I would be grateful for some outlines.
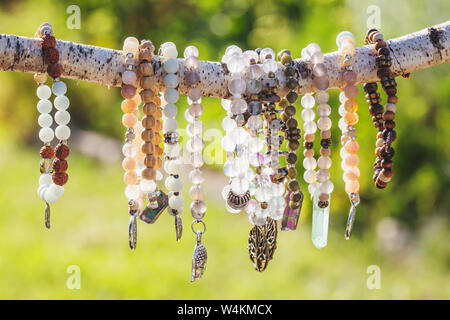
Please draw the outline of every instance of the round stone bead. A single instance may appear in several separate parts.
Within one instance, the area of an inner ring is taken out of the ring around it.
[[[316,176],[316,172],[313,170],[306,170],[304,173],[304,180],[308,183],[312,183],[316,181],[317,180]]]
[[[177,114],[178,110],[177,106],[173,104],[168,104],[164,106],[163,111],[163,115],[167,118],[175,118],[176,114]]]
[[[168,60],[164,62],[164,67],[163,65],[164,70],[168,73],[175,73],[178,71],[179,65],[178,60],[176,59],[168,59]]]
[[[272,59],[273,61],[276,57],[275,52],[270,48],[265,48],[261,50],[260,55],[260,59],[263,64],[267,59]]]
[[[244,194],[249,188],[249,181],[245,178],[240,178],[236,177],[232,179],[231,180],[231,189],[233,192],[234,193],[238,195]]]
[[[153,192],[156,190],[157,186],[156,182],[153,180],[142,179],[139,184],[140,190],[143,192]]]
[[[251,79],[255,79],[255,80],[259,79],[263,75],[263,71],[261,66],[257,64],[252,64],[254,65],[250,65],[249,69],[248,67],[248,72]]]
[[[39,85],[36,92],[39,99],[44,100],[50,98],[51,94],[51,90],[49,86],[45,85]]]
[[[168,103],[172,103],[173,104],[177,102],[179,98],[179,94],[177,90],[175,89],[169,89],[164,92],[164,98]]]
[[[53,121],[53,119],[51,115],[47,113],[44,113],[39,116],[38,121],[39,126],[43,128],[45,127],[49,127],[52,125]]]
[[[199,49],[194,46],[189,46],[185,48],[184,53],[184,58],[193,57],[199,57]]]
[[[239,55],[242,54],[242,49],[235,45],[231,45],[227,47],[225,51],[225,55],[231,56],[235,55]]]
[[[267,60],[263,62],[263,66],[262,67],[264,72],[268,73],[272,72],[275,73],[278,69],[279,64],[273,59],[267,59]]]
[[[319,129],[319,130],[324,131],[329,130],[331,127],[332,123],[330,118],[326,117],[320,117],[318,121],[317,120],[317,125]]]
[[[339,48],[341,45],[342,39],[345,38],[349,38],[353,39],[354,42],[356,42],[356,40],[354,36],[351,32],[347,31],[343,31],[339,33],[336,38],[336,44]]]
[[[163,55],[165,59],[174,59],[178,56],[178,52],[177,51],[176,46],[169,45],[161,48],[162,54]]]
[[[206,203],[202,200],[196,200],[192,202],[190,207],[191,211],[191,214],[194,219],[202,219],[205,215],[207,208]]]
[[[171,118],[167,118],[163,123],[163,131],[166,132],[174,132],[176,131],[178,127],[178,123],[175,119]]]
[[[59,125],[55,130],[55,135],[57,139],[62,140],[68,140],[68,139],[70,136],[71,132],[70,128],[66,125]]]
[[[327,69],[325,65],[326,64],[320,63],[315,65],[314,65],[313,69],[313,73],[314,77],[320,78],[321,77],[325,77],[327,74]]]
[[[315,117],[315,114],[313,110],[311,109],[303,109],[301,113],[301,117],[304,121],[309,122],[309,121],[313,121]]]
[[[135,126],[138,120],[135,114],[128,113],[124,113],[122,117],[122,124],[127,128],[131,128]]]
[[[228,89],[231,94],[235,96],[239,96],[243,94],[245,92],[246,88],[246,82],[244,79],[238,78],[233,78],[228,81]]]
[[[69,107],[70,103],[69,99],[65,96],[63,95],[61,96],[57,96],[54,100],[54,104],[56,109],[59,110],[65,110]]]
[[[316,162],[315,158],[311,157],[305,157],[303,161],[303,167],[307,170],[314,170],[316,167]]]
[[[325,181],[320,184],[320,192],[322,193],[329,194],[333,191],[334,187],[333,183],[329,180]]]
[[[332,161],[330,157],[320,156],[317,162],[319,168],[322,169],[329,169],[331,167]]]
[[[316,132],[317,128],[317,126],[315,122],[313,121],[307,121],[309,122],[305,122],[303,128],[305,133],[307,134],[311,134]]]
[[[204,177],[204,173],[199,169],[195,169],[190,172],[189,177],[190,181],[194,184],[199,184],[203,183],[205,179]]]
[[[59,199],[58,195],[51,190],[50,187],[45,191],[45,193],[44,197],[46,202],[52,204],[52,203],[56,203]]]
[[[320,104],[317,108],[317,112],[320,117],[328,117],[331,113],[331,107],[327,104]]]
[[[204,163],[203,157],[201,152],[196,152],[192,153],[190,158],[191,162],[191,165],[195,168],[200,168]]]
[[[314,64],[323,64],[324,60],[324,56],[322,52],[316,52],[311,55],[311,62]]]
[[[54,132],[51,128],[47,127],[44,127],[40,129],[39,133],[39,137],[41,141],[45,143],[50,142],[53,140],[54,136]]]
[[[323,104],[327,103],[329,99],[329,95],[327,91],[323,90],[321,90],[317,92],[315,96],[315,99],[318,104]]]
[[[137,79],[136,74],[134,71],[126,70],[122,75],[122,81],[124,84],[133,85],[134,85]]]
[[[135,156],[137,152],[137,148],[134,144],[130,143],[126,143],[123,145],[122,152],[125,157],[133,157]]]
[[[233,99],[231,103],[230,110],[233,114],[241,114],[247,111],[247,104],[245,100],[244,99],[236,98],[234,99]]]
[[[70,118],[70,113],[65,110],[60,110],[55,113],[55,122],[59,125],[66,125],[70,122],[71,116]]]
[[[263,120],[260,116],[252,115],[248,120],[247,124],[250,129],[256,131],[263,127]],[[250,108],[250,105],[249,106]]]
[[[172,89],[176,88],[177,87],[179,83],[178,76],[174,74],[170,73],[171,74],[167,74],[164,78],[164,82],[167,88]]]
[[[139,185],[127,185],[127,186],[125,189],[125,196],[130,200],[134,200],[139,198],[140,194],[140,189]]]
[[[321,183],[326,181],[329,180],[330,176],[330,174],[328,170],[326,169],[319,169],[316,176],[317,176],[317,181],[321,182]]]
[[[245,58],[241,55],[234,55],[228,60],[227,65],[228,70],[233,74],[237,74],[243,71],[246,66],[248,62],[246,58]]]
[[[188,93],[188,96],[191,101],[195,101],[200,102],[201,96],[201,90],[199,88],[195,87],[196,88],[191,88]]]
[[[124,173],[123,179],[125,184],[129,185],[133,185],[137,183],[138,179],[137,173],[134,171],[128,171]]]
[[[354,98],[356,98],[358,94],[358,88],[356,86],[352,85],[347,85],[349,86],[344,87],[344,92],[345,96],[349,99]]]
[[[52,92],[53,92],[55,96],[60,96],[64,95],[67,91],[67,87],[65,83],[62,81],[55,81],[52,86]]]
[[[193,185],[190,189],[190,197],[194,200],[203,200],[203,199],[205,195],[204,189],[199,185]]]
[[[45,99],[44,100],[40,100],[37,104],[37,109],[39,113],[43,114],[47,114],[51,112],[52,108],[52,104],[49,100]]]
[[[349,181],[345,183],[345,190],[348,194],[353,193],[359,193],[360,185],[358,181],[356,180],[352,181]]]
[[[181,210],[183,207],[183,198],[179,195],[173,195],[169,197],[169,201],[168,204],[170,208],[177,210]]]
[[[315,100],[313,96],[309,94],[305,94],[301,99],[301,103],[303,107],[309,109],[313,108],[315,104]]]
[[[128,52],[135,54],[138,52],[139,48],[139,40],[134,37],[127,37],[124,42],[123,49],[123,51]]]

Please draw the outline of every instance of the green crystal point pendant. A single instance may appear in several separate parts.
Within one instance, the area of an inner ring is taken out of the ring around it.
[[[324,248],[327,244],[328,228],[329,218],[329,212],[330,204],[324,208],[320,208],[318,204],[319,198],[320,189],[321,188],[317,187],[314,193],[313,202],[313,209],[312,232],[312,242],[316,248]]]

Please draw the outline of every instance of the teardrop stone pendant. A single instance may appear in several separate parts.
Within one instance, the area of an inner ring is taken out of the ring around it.
[[[312,242],[316,248],[324,248],[327,244],[328,228],[329,220],[329,216],[330,200],[327,207],[323,208],[319,207],[319,197],[320,189],[321,188],[317,187],[314,193],[313,202],[313,209],[312,232]]]

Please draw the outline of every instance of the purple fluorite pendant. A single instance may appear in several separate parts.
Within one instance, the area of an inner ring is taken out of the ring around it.
[[[281,230],[286,231],[292,230],[296,230],[300,214],[300,209],[292,209],[289,207],[289,203],[292,192],[290,190],[287,197],[286,205],[282,220],[281,226]]]

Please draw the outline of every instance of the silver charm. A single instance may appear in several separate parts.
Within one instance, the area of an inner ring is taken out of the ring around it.
[[[356,207],[359,203],[360,201],[359,194],[351,193],[350,196],[351,206],[348,217],[346,229],[345,234],[345,239],[348,240],[350,239],[353,227],[354,222],[356,217]]]
[[[45,225],[47,229],[50,229],[50,207],[48,203],[46,201],[45,212]]]
[[[227,197],[227,204],[232,208],[236,210],[240,210],[246,207],[249,202],[251,198],[250,192],[248,191],[245,193],[241,195],[237,195],[230,190]]]
[[[176,239],[178,242],[181,238],[182,234],[182,220],[180,216],[181,215],[176,215],[175,218],[175,223]]]
[[[192,261],[192,265],[191,282],[193,282],[200,279],[205,271],[207,259],[207,251],[205,246],[201,242],[202,236],[206,229],[205,223],[201,220],[194,220],[192,224],[192,229],[197,236],[197,242],[194,251]],[[193,226],[195,222],[203,224],[204,230],[195,232]]]
[[[138,211],[135,211],[137,212],[130,217],[129,226],[129,246],[131,250],[135,250],[137,246],[137,222],[136,217],[138,213]]]

